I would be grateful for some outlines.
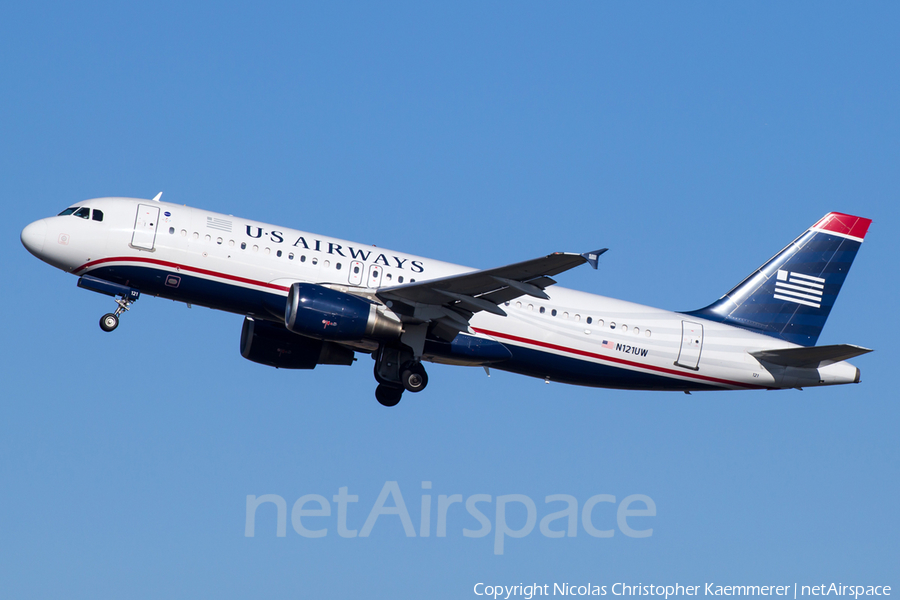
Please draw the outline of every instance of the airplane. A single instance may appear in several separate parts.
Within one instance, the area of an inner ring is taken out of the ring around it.
[[[606,248],[584,253],[558,252],[506,266],[478,270],[418,256],[161,201],[161,193],[152,199],[98,198],[76,203],[55,216],[27,224],[20,236],[25,249],[41,260],[78,277],[78,287],[114,297],[117,307],[99,320],[103,331],[115,331],[121,316],[144,294],[243,315],[240,350],[244,359],[282,369],[312,369],[319,365],[351,365],[359,353],[373,356],[377,401],[385,406],[396,406],[404,392],[421,393],[429,381],[423,362],[492,368],[562,383],[603,388],[691,392],[713,390],[788,389],[860,382],[860,370],[846,361],[872,350],[851,344],[815,345],[872,220],[835,212],[826,215],[719,299],[704,308],[677,313],[556,286],[555,276],[586,263],[595,269]]]

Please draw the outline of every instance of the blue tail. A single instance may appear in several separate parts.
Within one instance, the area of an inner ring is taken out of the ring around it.
[[[732,325],[804,346],[814,347],[872,220],[839,213],[829,213],[771,259],[713,304],[687,314]]]

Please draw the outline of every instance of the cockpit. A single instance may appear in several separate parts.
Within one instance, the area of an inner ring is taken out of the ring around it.
[[[103,212],[97,209],[91,209],[87,207],[70,207],[61,212],[58,216],[73,216],[82,218],[86,220],[103,221]]]

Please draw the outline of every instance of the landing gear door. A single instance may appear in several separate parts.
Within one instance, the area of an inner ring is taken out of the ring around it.
[[[138,205],[131,246],[138,249],[154,251],[155,238],[159,219],[160,207],[141,204]]]
[[[383,270],[380,265],[372,265],[369,267],[368,282],[367,287],[372,288],[376,288],[380,287],[382,278]]]
[[[698,323],[687,321],[682,321],[682,339],[678,358],[675,363],[676,365],[694,370],[699,370],[698,366],[703,342],[703,326]]]

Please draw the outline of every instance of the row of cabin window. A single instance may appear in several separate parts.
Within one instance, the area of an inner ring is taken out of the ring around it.
[[[316,256],[311,258],[311,265],[317,265],[319,260]],[[342,263],[339,262],[335,263],[335,270],[342,270]],[[289,252],[287,256],[288,260],[294,260],[295,256],[293,252]],[[218,245],[222,245],[224,242],[223,238],[219,237],[215,240]],[[330,260],[326,260],[322,263],[325,268],[330,268]],[[393,278],[391,273],[386,273],[385,279],[390,282]],[[247,250],[247,242],[242,242],[240,246],[241,250]],[[283,250],[276,250],[276,257],[283,257]],[[306,255],[300,255],[299,260],[302,263],[307,261]],[[175,235],[175,227],[169,227],[169,235]],[[192,234],[193,240],[199,240],[199,233],[195,232]],[[398,283],[404,283],[404,276],[400,275],[397,279]],[[207,234],[204,239],[207,243],[212,241],[211,236]],[[358,266],[354,266],[354,274],[358,275],[360,270]],[[259,252],[259,246],[253,245],[252,252]],[[234,247],[235,244],[234,240],[228,240],[229,247]],[[267,255],[271,253],[270,248],[266,247],[263,252]],[[186,237],[188,232],[182,228],[181,236]],[[416,281],[413,277],[408,281],[412,283]],[[379,276],[376,271],[374,277]]]
[[[99,222],[103,221],[103,212],[95,208],[92,213],[90,208],[86,207],[70,207],[61,212],[58,216],[68,216],[70,215],[88,220],[88,219]]]
[[[630,330],[627,324],[622,324],[617,326],[616,322],[610,321],[608,327],[612,330],[618,329],[626,333]],[[606,322],[602,319],[597,319],[595,325],[598,327],[604,327]],[[640,335],[641,331],[640,327],[633,327],[631,332],[636,335]],[[594,319],[589,315],[584,321],[589,325],[594,324]],[[575,314],[572,318],[577,322],[581,322],[581,314]],[[545,314],[547,309],[543,306],[539,306],[539,314]],[[647,337],[651,337],[651,330],[645,329],[643,334]],[[554,317],[558,315],[557,309],[551,309],[550,314]],[[516,301],[516,308],[523,308],[522,301]],[[535,306],[529,303],[526,308],[532,312]],[[564,312],[562,316],[566,319],[570,319],[569,312]],[[509,306],[509,302],[504,303]]]

